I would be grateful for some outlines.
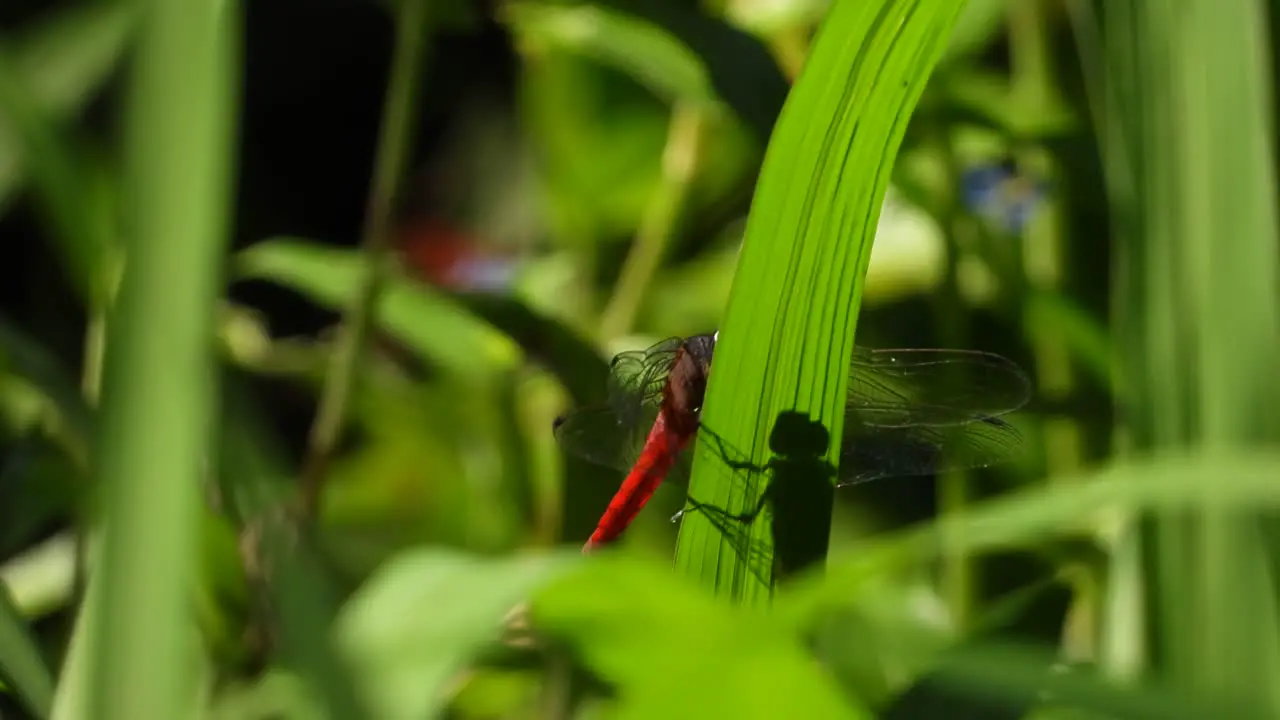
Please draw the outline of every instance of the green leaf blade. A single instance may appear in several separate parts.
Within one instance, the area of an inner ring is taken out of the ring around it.
[[[769,428],[779,412],[796,409],[821,422],[831,432],[827,458],[834,466],[839,452],[847,378],[861,294],[880,208],[908,118],[964,4],[950,0],[888,0],[878,3],[837,3],[823,26],[810,57],[785,106],[766,156],[716,354],[703,420],[757,466],[766,462]],[[746,571],[745,561],[727,550],[714,526],[700,513],[690,513],[682,525],[676,563],[717,590],[754,603],[768,599],[770,588]],[[747,510],[756,502],[727,468],[699,452],[689,493],[698,500],[735,512]],[[773,539],[764,523],[753,525],[752,540],[772,552]],[[830,507],[812,521],[829,522]]]

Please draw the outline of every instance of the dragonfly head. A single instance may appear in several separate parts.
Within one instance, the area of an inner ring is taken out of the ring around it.
[[[703,376],[702,380],[704,384],[709,372],[718,332],[714,335],[698,335],[686,339],[683,347],[696,363]]]
[[[811,418],[806,414],[795,411],[785,411],[778,415],[770,435],[770,449],[774,454],[795,457],[820,457],[827,452],[830,440],[829,432],[821,422]]]

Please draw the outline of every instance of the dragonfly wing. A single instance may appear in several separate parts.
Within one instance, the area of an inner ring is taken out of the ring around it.
[[[557,440],[564,449],[574,455],[597,464],[624,471],[629,470],[638,458],[658,412],[658,405],[647,403],[637,405],[624,413],[609,405],[594,406],[575,411],[556,421],[554,432]]]
[[[857,348],[850,369],[846,422],[856,418],[855,426],[864,427],[891,428],[914,426],[952,426],[1000,416],[1022,407],[1031,395],[1031,383],[1026,374],[1011,361],[998,355],[978,351],[918,349],[876,350]]]
[[[647,349],[620,353],[611,360],[608,390],[608,404],[618,412],[623,423],[630,424],[640,424],[646,405],[657,405],[661,403],[662,393],[680,345],[680,338],[669,338]]]
[[[555,434],[560,444],[572,454],[598,464],[625,471],[630,469],[639,456],[648,433],[657,417],[662,400],[662,391],[681,342],[673,337],[647,349],[620,353],[611,360],[607,400],[604,404],[576,410],[556,421]]]
[[[1014,459],[1022,453],[1022,436],[1012,425],[998,418],[982,418],[959,425],[947,427],[929,426],[858,428],[846,425],[841,453],[838,486],[845,486],[891,476],[918,476],[953,470],[985,467]]]

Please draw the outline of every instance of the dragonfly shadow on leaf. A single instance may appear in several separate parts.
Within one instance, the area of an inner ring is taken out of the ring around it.
[[[822,423],[801,412],[792,410],[779,413],[771,429],[769,441],[770,458],[764,464],[752,464],[744,453],[734,448],[719,434],[704,426],[699,431],[699,452],[710,452],[735,472],[735,477],[749,509],[735,513],[688,497],[688,509],[701,513],[725,539],[761,582],[771,587],[802,570],[825,560],[829,542],[830,521],[834,500],[836,469],[824,458],[830,444],[830,434]],[[773,548],[753,534],[752,528],[757,519],[768,523]]]

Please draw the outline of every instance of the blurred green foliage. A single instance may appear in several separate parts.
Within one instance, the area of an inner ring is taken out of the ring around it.
[[[43,718],[606,717],[1274,717],[1280,712],[1276,492],[1277,233],[1268,4],[1201,0],[955,0],[643,2],[507,0],[485,12],[467,2],[376,4],[398,44],[421,43],[429,65],[450,65],[443,41],[499,33],[515,70],[501,102],[479,90],[437,96],[421,66],[394,57],[384,128],[432,113],[455,118],[424,172],[404,172],[413,138],[382,143],[363,246],[278,233],[230,251],[235,124],[245,28],[237,3],[83,2],[45,10],[0,36],[0,213],[32,215],[40,229],[10,240],[47,245],[78,302],[76,354],[49,345],[43,317],[0,307],[0,714]],[[730,317],[707,414],[736,421],[737,441],[763,438],[781,397],[754,397],[742,387],[807,388],[806,407],[832,425],[855,322],[859,345],[973,347],[1012,356],[1035,378],[1035,400],[1014,419],[1028,450],[1017,464],[843,489],[811,521],[832,528],[829,560],[748,607],[709,593],[741,563],[706,524],[685,536],[680,564],[670,563],[685,487],[664,485],[616,550],[584,560],[577,552],[616,488],[619,474],[561,452],[550,429],[562,411],[602,400],[613,353],[716,328]],[[439,280],[398,221],[432,182],[466,247],[448,256],[450,274],[501,261],[498,290]],[[320,336],[284,336],[270,310],[232,297],[248,283],[275,287],[342,318]],[[87,130],[89,110],[113,86],[126,87],[123,142]],[[340,419],[333,448],[282,418],[284,396]],[[321,479],[315,519],[296,517],[301,476]],[[331,360],[353,341],[353,363]],[[348,335],[366,314],[369,333]]]

